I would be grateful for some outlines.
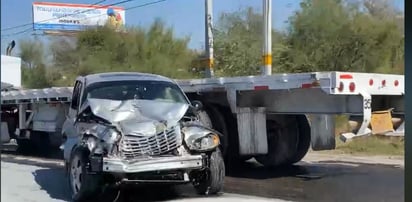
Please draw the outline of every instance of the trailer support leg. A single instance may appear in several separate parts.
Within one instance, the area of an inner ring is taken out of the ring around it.
[[[384,135],[389,136],[404,136],[405,134],[404,125],[405,123],[404,120],[394,132],[390,132]]]
[[[34,115],[32,111],[27,119],[27,116],[26,116],[28,105],[26,104],[20,104],[18,114],[19,112],[19,127],[16,129],[15,134],[20,137],[25,139],[29,139],[30,138],[30,134],[29,131],[25,130],[29,127],[31,121],[32,121]]]
[[[355,137],[357,137],[371,134],[372,131],[369,128],[369,126],[371,121],[372,113],[372,99],[370,94],[365,93],[361,93],[361,94],[363,98],[363,120],[361,125],[359,129],[356,133],[357,134],[351,133],[343,133],[340,138],[341,138],[342,141],[345,142]]]
[[[22,129],[26,129],[26,113],[27,105],[25,104],[20,104],[19,107],[19,128]]]
[[[401,125],[397,128],[395,132],[398,133],[404,133],[404,126],[405,122],[403,121]]]

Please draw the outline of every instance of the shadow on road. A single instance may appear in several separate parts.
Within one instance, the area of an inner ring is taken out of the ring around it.
[[[70,197],[69,188],[68,184],[66,180],[64,170],[61,168],[43,168],[45,169],[40,169],[36,170],[32,173],[37,184],[40,185],[41,189],[44,190],[49,194],[50,198],[59,200],[70,201]]]
[[[310,172],[307,167],[299,165],[295,165],[280,167],[272,168],[264,167],[253,162],[246,162],[239,164],[235,167],[228,168],[227,176],[231,177],[240,178],[263,179],[269,179],[274,178],[300,176],[309,174]]]
[[[144,186],[136,186],[126,189],[121,189],[121,194],[120,201],[125,202],[142,202],[167,201],[182,198],[188,187],[179,185],[180,186],[170,186],[150,185],[146,185]]]
[[[354,175],[362,175],[367,173],[367,169],[361,169],[359,168],[372,167],[374,166],[363,164],[353,164],[342,162],[329,161],[327,162],[321,162],[314,164],[300,163],[293,165],[272,168],[270,167],[265,167],[257,163],[252,161],[247,161],[249,162],[244,162],[235,166],[229,167],[226,176],[236,178],[244,178],[260,180],[268,179],[285,178],[296,178],[301,179],[305,181],[312,180],[317,180],[326,177],[332,177],[341,176],[349,174]],[[390,166],[378,166],[384,168],[386,167],[390,168]]]
[[[403,170],[388,166],[360,164],[329,161],[330,162],[326,162],[310,164],[302,162],[296,165],[278,168],[266,168],[254,162],[246,162],[231,170],[227,175],[225,182],[225,192],[238,193],[273,198],[280,198],[285,200],[302,201],[314,201],[318,202],[329,201],[360,201],[364,202],[385,201],[403,201]]]
[[[95,199],[99,202],[139,202],[165,201],[172,200],[184,197],[189,197],[193,198],[194,193],[189,186],[184,185],[174,186],[146,185],[142,186],[134,186],[121,189],[119,195],[117,191],[111,190],[107,190]],[[36,170],[32,173],[35,181],[41,188],[43,190],[47,192],[51,199],[67,201],[71,201],[70,188],[63,168],[45,168]]]

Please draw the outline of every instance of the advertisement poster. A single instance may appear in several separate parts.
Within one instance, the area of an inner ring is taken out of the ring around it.
[[[123,7],[92,5],[59,3],[39,2],[35,2],[33,5],[33,26],[34,30],[66,31],[80,31],[90,27],[108,25],[113,27],[119,29],[125,25],[125,11]]]

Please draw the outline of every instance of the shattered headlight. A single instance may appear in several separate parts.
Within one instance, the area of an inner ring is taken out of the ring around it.
[[[120,137],[120,134],[113,128],[102,125],[98,125],[94,128],[96,129],[93,131],[95,135],[106,143],[108,144],[112,144],[116,142]]]
[[[115,129],[108,126],[98,124],[89,129],[86,133],[87,134],[91,135],[86,139],[86,143],[90,151],[101,154],[105,150],[109,152],[111,152],[113,147],[113,144],[120,139],[120,135]]]
[[[206,151],[214,149],[220,144],[220,139],[218,135],[214,133],[209,130],[198,127],[189,127],[182,129],[182,131],[184,133],[185,137],[185,142],[188,147],[190,150],[201,151]]]

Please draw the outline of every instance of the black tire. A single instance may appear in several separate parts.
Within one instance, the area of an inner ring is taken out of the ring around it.
[[[227,128],[225,119],[223,115],[219,112],[218,107],[211,105],[206,105],[204,110],[200,111],[198,115],[201,122],[206,126],[215,130],[221,133],[220,140],[220,148],[223,155],[223,157],[225,160],[227,156],[228,142],[228,130]]]
[[[49,157],[49,156],[52,152],[52,148],[51,148],[49,135],[47,132],[43,132],[33,131],[31,137],[31,141],[33,145],[34,149],[36,153],[42,156]]]
[[[293,164],[298,162],[304,158],[308,151],[310,147],[311,143],[311,131],[309,122],[306,116],[302,115],[297,117],[298,123],[298,133],[299,131],[298,138],[298,143],[296,153],[292,158],[289,164]]]
[[[16,139],[18,145],[17,150],[18,153],[25,154],[29,154],[33,152],[34,150],[34,146],[31,140],[29,139]]]
[[[88,157],[88,153],[85,149],[79,148],[73,151],[70,161],[68,171],[68,180],[72,195],[73,201],[78,202],[82,202],[91,201],[95,198],[101,193],[103,185],[101,176],[97,174],[88,174],[87,171]]]
[[[3,122],[7,122],[8,130],[10,138],[11,139],[16,139],[16,135],[15,132],[18,125],[18,118],[15,113],[4,113],[4,116],[3,113],[1,119]]]
[[[231,109],[228,107],[223,107],[219,109],[222,113],[223,114],[226,121],[227,129],[228,133],[227,142],[228,142],[227,146],[227,150],[225,158],[228,173],[229,175],[231,171],[233,171],[237,170],[240,166],[242,166],[244,162],[252,158],[254,156],[241,156],[239,153],[239,138],[237,120],[236,115],[232,113]]]
[[[276,120],[268,120],[267,126],[268,130],[268,154],[260,156],[256,156],[255,159],[260,163],[265,166],[272,167],[287,166],[295,163],[301,160],[306,154],[309,148],[310,144],[310,127],[308,122],[305,116],[278,116]]]
[[[223,188],[225,172],[225,167],[223,158],[220,149],[217,149],[211,153],[209,157],[209,169],[205,171],[207,175],[203,175],[204,177],[199,180],[194,186],[198,194],[203,195],[214,195],[219,193]]]

